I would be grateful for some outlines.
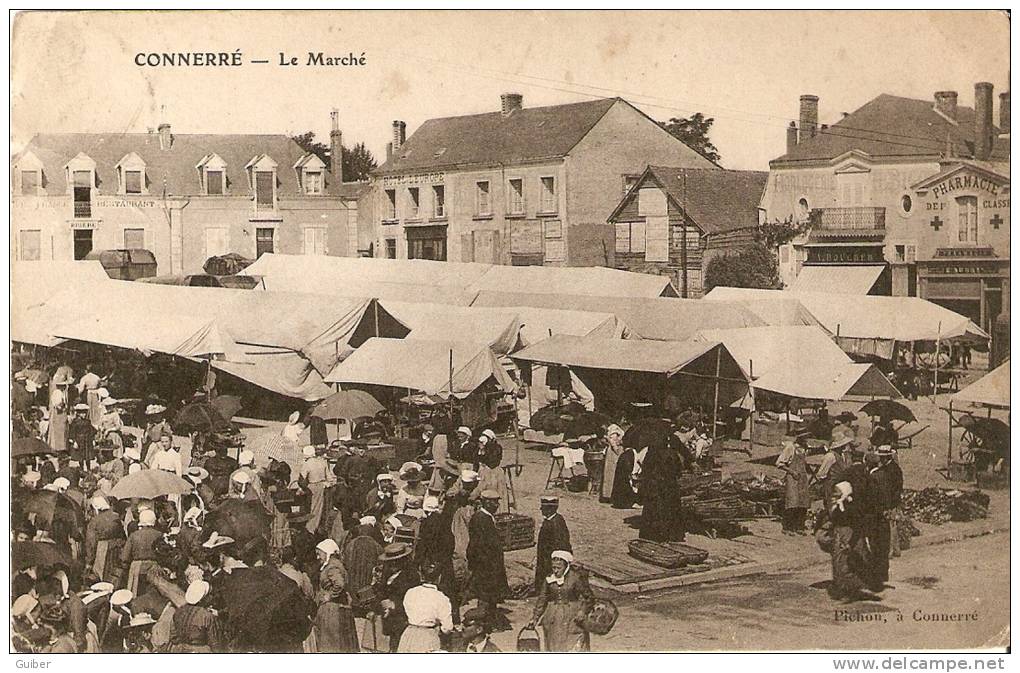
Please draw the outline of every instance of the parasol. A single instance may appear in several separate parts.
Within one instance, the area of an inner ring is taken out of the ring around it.
[[[185,406],[178,413],[174,422],[174,428],[186,431],[215,431],[227,429],[230,425],[228,420],[211,404],[207,402],[197,402]]]
[[[126,499],[135,498],[152,499],[160,496],[190,493],[194,487],[191,483],[171,472],[153,469],[143,470],[125,476],[118,480],[110,492],[110,495],[118,499]]]
[[[232,395],[219,395],[210,401],[211,406],[218,411],[222,418],[228,421],[232,419],[242,408],[240,397]]]
[[[236,274],[252,264],[253,260],[244,257],[237,253],[229,253],[219,256],[214,256],[207,259],[203,266],[203,270],[208,274],[222,276]]]
[[[263,566],[232,573],[222,580],[222,603],[228,629],[233,635],[234,650],[264,652],[281,652],[300,647],[300,643],[306,638],[311,628],[309,616],[313,608],[311,602],[303,596],[299,587],[295,582],[274,568]]]
[[[915,422],[916,418],[911,410],[903,404],[889,399],[879,399],[866,403],[859,411],[864,413],[872,417],[886,418],[890,420],[897,420],[905,422],[903,423]]]
[[[64,565],[70,567],[73,563],[69,554],[59,546],[53,543],[28,541],[24,542],[13,542],[11,547],[12,573],[34,566],[41,566]]]
[[[311,414],[328,421],[344,419],[353,419],[366,416],[373,417],[385,408],[373,396],[366,392],[358,390],[341,390],[322,400],[312,409]]]
[[[36,514],[36,526],[52,530],[55,522],[62,522],[67,525],[72,535],[83,533],[85,524],[84,515],[81,508],[69,497],[56,491],[41,490],[30,493],[26,496],[22,505],[24,512]]]
[[[645,447],[657,446],[664,449],[669,443],[669,438],[672,432],[672,427],[668,422],[661,419],[651,418],[637,420],[625,433],[622,441],[624,447],[639,450]]]
[[[23,437],[14,440],[11,445],[11,458],[26,456],[44,455],[55,452],[46,442],[34,437]]]

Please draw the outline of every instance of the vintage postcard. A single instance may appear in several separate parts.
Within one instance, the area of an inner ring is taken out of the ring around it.
[[[1010,645],[1010,17],[1008,11],[147,11],[26,11],[11,15],[10,248],[10,649],[21,667],[43,667],[55,653],[902,652],[831,658],[836,668],[951,669],[930,650],[978,651],[957,667],[1000,669]]]

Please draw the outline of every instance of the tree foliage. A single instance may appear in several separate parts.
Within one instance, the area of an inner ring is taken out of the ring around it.
[[[746,248],[710,259],[705,269],[704,286],[706,292],[718,286],[770,289],[779,289],[781,285],[778,264],[775,253],[760,242],[756,243]]]
[[[368,179],[370,172],[379,165],[363,142],[359,142],[351,148],[342,145],[341,165],[345,182],[358,181]],[[299,135],[292,136],[292,138],[304,151],[313,153],[317,156],[328,166],[330,162],[331,149],[329,145],[316,140],[314,132],[309,131]]]
[[[756,239],[760,242],[769,250],[775,250],[780,246],[788,243],[806,231],[807,225],[799,224],[791,216],[783,221],[764,222],[759,225],[755,234]]]
[[[660,126],[669,133],[703,156],[711,161],[718,163],[721,157],[717,149],[708,137],[715,118],[705,117],[702,113],[698,112],[687,118],[679,117],[670,118],[667,122],[659,122]]]

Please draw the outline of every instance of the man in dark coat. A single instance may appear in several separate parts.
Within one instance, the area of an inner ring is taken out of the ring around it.
[[[125,539],[125,532],[121,518],[109,505],[108,501],[100,495],[92,497],[91,504],[96,514],[86,524],[85,537],[85,569],[91,569],[96,561],[98,542],[105,541],[122,543]],[[97,573],[101,578],[110,575],[114,569],[105,567],[108,559],[101,559],[101,566],[105,572]]]
[[[868,531],[868,538],[871,549],[869,583],[869,589],[874,592],[883,591],[885,582],[889,580],[889,560],[891,544],[895,523],[895,510],[899,507],[903,485],[903,473],[893,458],[894,453],[890,445],[879,446],[876,453],[878,465],[871,470],[868,484],[872,495]]]
[[[541,590],[547,576],[551,574],[551,555],[553,551],[565,551],[572,552],[569,529],[563,516],[558,513],[559,497],[555,495],[542,495],[540,501],[540,507],[543,518],[538,535],[537,546],[537,555],[535,569],[535,584],[536,590]]]
[[[480,507],[471,518],[469,524],[469,540],[466,553],[468,566],[471,575],[470,588],[477,599],[479,606],[485,609],[495,630],[505,630],[509,628],[509,623],[505,616],[497,610],[497,604],[508,594],[509,589],[501,540],[495,524],[494,516],[498,509],[500,501],[499,495],[495,490],[487,489],[480,494]]]
[[[450,599],[454,624],[459,623],[459,594],[455,576],[453,559],[455,551],[455,540],[452,530],[453,509],[441,507],[437,496],[426,496],[423,501],[424,517],[421,521],[415,546],[415,561],[419,568],[431,566],[436,567],[439,573],[437,588]]]
[[[681,496],[679,484],[681,465],[678,453],[667,446],[665,441],[649,446],[642,467],[639,494],[643,505],[639,533],[640,538],[655,541],[682,541],[685,537],[685,528],[681,508]]]
[[[94,457],[93,447],[96,431],[88,418],[89,408],[87,404],[79,403],[74,406],[74,417],[68,425],[67,436],[69,449],[73,443],[72,453],[79,461],[84,462],[90,460]]]
[[[238,469],[238,462],[227,455],[227,447],[223,445],[216,445],[215,454],[207,459],[204,464],[204,468],[209,474],[208,485],[217,496],[223,496],[229,491],[230,476]]]

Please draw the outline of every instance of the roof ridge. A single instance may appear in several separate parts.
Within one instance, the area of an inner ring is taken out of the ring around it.
[[[528,107],[523,107],[516,112],[525,112],[567,107],[571,106],[592,104],[612,100],[622,100],[618,97],[604,97],[594,99],[548,105]],[[443,121],[453,119],[465,119],[493,115],[502,115],[501,110],[495,110],[486,112],[438,117],[431,117],[422,122],[422,125],[429,122],[436,121]]]

